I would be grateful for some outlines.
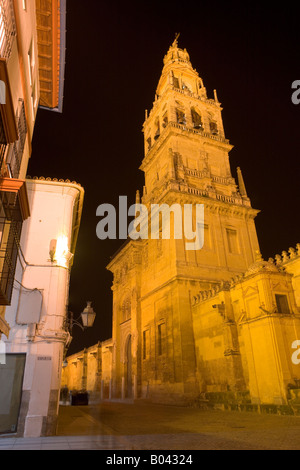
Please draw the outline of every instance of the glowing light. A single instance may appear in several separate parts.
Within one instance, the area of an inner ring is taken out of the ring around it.
[[[68,244],[68,237],[63,235],[59,237],[58,237],[56,246],[55,259],[58,265],[62,267],[68,267],[69,255],[70,254]]]

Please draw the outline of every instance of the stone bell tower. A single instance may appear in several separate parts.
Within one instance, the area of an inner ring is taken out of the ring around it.
[[[238,182],[233,178],[230,167],[229,154],[233,147],[225,137],[222,115],[222,108],[215,90],[213,99],[208,98],[206,89],[197,71],[193,68],[187,51],[179,48],[177,37],[165,56],[163,70],[156,92],[155,100],[151,113],[146,112],[146,119],[143,127],[145,147],[145,155],[141,167],[145,174],[144,204],[168,202],[170,198],[175,203],[205,204],[205,242],[204,249],[198,252],[187,253],[178,241],[176,254],[178,267],[197,268],[197,277],[214,280],[229,278],[240,272],[244,272],[255,260],[255,253],[259,248],[254,221],[258,211],[252,209],[246,190],[241,170],[237,169]]]
[[[215,91],[213,99],[208,98],[203,81],[193,68],[187,51],[179,48],[177,36],[164,58],[164,65],[152,109],[147,115],[143,128],[145,148],[145,155],[140,168],[145,173],[145,184],[141,202],[150,209],[151,205],[204,205],[204,247],[199,250],[187,250],[186,239],[150,239],[130,240],[112,259],[107,269],[114,273],[113,294],[113,394],[117,397],[142,397],[165,402],[194,399],[199,392],[191,298],[198,292],[211,289],[216,285],[246,271],[255,260],[256,252],[259,248],[254,221],[258,211],[253,209],[247,194],[242,174],[238,169],[238,184],[232,176],[229,160],[229,152],[233,148],[225,137],[220,104]]]

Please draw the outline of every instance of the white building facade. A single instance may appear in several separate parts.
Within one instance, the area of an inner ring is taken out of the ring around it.
[[[57,415],[61,365],[65,346],[69,339],[65,323],[66,319],[70,273],[79,228],[84,192],[80,185],[66,181],[51,181],[43,179],[26,180],[28,163],[32,153],[32,142],[38,108],[62,113],[63,103],[66,39],[66,0],[0,0],[0,231],[0,435],[33,436],[47,435],[54,432]]]
[[[66,319],[68,303],[70,272],[78,234],[84,196],[83,188],[77,184],[68,182],[48,181],[42,179],[26,180],[31,215],[23,225],[22,234],[11,304],[6,311],[6,320],[10,326],[9,338],[4,338],[9,369],[5,371],[5,375],[9,380],[0,387],[8,389],[2,394],[3,398],[1,408],[7,412],[7,420],[2,421],[2,432],[15,432],[26,437],[37,437],[55,433],[58,411],[62,363],[66,344],[71,340],[67,330]]]

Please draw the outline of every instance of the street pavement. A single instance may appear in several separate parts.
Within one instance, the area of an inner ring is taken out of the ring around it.
[[[219,411],[151,404],[143,402],[134,404],[117,402],[105,402],[99,405],[92,405],[85,407],[77,407],[65,406],[60,407],[58,424],[56,436],[33,439],[20,439],[13,437],[0,437],[0,450],[111,450],[120,451],[163,450],[167,451],[222,450],[300,450],[300,417],[238,412]]]

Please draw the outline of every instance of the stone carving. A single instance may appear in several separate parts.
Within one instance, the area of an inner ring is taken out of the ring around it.
[[[282,260],[284,264],[286,262],[289,261],[289,259],[288,255],[286,251],[283,251],[282,254]]]
[[[282,255],[278,255],[278,253],[275,257],[275,261],[277,266],[281,266],[283,264],[288,262],[293,259],[298,258],[296,257],[300,256],[300,244],[299,242],[296,246],[296,249],[292,247],[289,248],[288,253],[285,251],[282,252]]]

